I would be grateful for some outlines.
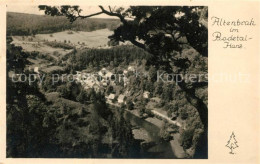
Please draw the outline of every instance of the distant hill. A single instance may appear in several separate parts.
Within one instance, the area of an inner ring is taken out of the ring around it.
[[[27,14],[23,13],[7,12],[7,34],[8,36],[13,35],[28,35],[43,34],[64,31],[64,30],[87,31],[92,31],[100,29],[104,29],[106,28],[110,30],[114,30],[120,23],[121,22],[117,19],[107,19],[97,18],[79,19],[74,22],[75,23],[70,23],[68,19],[65,17],[59,17],[55,16],[55,17],[44,15]]]

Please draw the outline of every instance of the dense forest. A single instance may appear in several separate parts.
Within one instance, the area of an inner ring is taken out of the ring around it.
[[[85,31],[92,31],[100,29],[109,28],[107,29],[114,30],[120,24],[119,20],[115,19],[104,19],[92,18],[87,20],[83,19],[80,19],[74,22],[73,24],[68,21],[66,17],[54,17],[43,15],[38,15],[19,13],[8,12],[7,15],[7,34],[8,36],[13,35],[29,35],[42,34],[58,32],[66,30]]]
[[[123,46],[119,46],[113,47],[109,49],[88,49],[78,50],[74,53],[66,56],[61,60],[66,60],[68,61],[66,67],[66,69],[75,71],[76,70],[82,70],[88,68],[93,68],[96,70],[102,69],[100,68],[105,67],[115,68],[121,65],[125,65],[126,66],[132,63],[133,62],[141,62],[142,60],[149,61],[150,61],[152,55],[148,53],[143,50],[132,45],[121,45]]]

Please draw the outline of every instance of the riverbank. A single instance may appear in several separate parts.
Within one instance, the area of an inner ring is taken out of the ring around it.
[[[177,133],[170,134],[174,137],[172,138],[174,139],[169,141],[170,145],[170,147],[174,155],[178,158],[184,158],[187,156],[186,153],[183,148],[180,144],[179,142],[180,134],[178,133]],[[137,128],[133,129],[133,131],[134,137],[137,139],[143,140],[143,141],[148,143],[152,141],[152,138],[149,137],[149,135],[146,130],[140,127],[141,128],[135,129]],[[152,124],[160,129],[161,129],[164,124],[164,121],[159,119],[155,117],[149,117],[145,119],[142,119],[147,122]],[[127,110],[127,112],[129,112],[138,117],[141,119],[139,115],[138,116],[138,112],[135,108],[135,110]],[[151,148],[147,151],[154,151],[157,149],[159,149],[155,146]]]
[[[131,110],[127,110],[126,108],[125,118],[129,117],[129,114],[133,115],[136,119],[130,118],[128,118],[132,126],[132,131],[135,139],[138,140],[142,140],[141,145],[143,145],[148,153],[162,153],[163,151],[164,155],[160,158],[183,158],[187,157],[187,154],[182,147],[179,142],[180,135],[178,132],[170,134],[173,136],[173,139],[168,142],[164,141],[164,143],[163,144],[159,135],[160,131],[164,124],[164,120],[154,117],[141,118],[137,109]],[[111,105],[115,107],[119,107],[119,104],[109,103]],[[139,121],[141,121],[146,124],[144,125],[140,125]],[[153,145],[147,147],[144,145]],[[175,120],[172,124],[176,124]],[[181,123],[177,125],[181,126]],[[152,133],[150,132],[153,131]]]

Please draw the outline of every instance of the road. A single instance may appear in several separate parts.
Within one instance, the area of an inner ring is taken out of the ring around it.
[[[182,127],[182,124],[177,121],[171,120],[172,119],[167,116],[155,110],[151,110],[151,111],[153,114],[158,116],[164,119],[170,123],[173,124],[177,125],[178,127]],[[120,107],[120,105],[116,103],[113,103],[109,101],[105,101],[109,104],[117,107]]]
[[[151,110],[151,111],[153,114],[158,116],[166,120],[170,123],[174,124],[180,127],[182,127],[182,126],[178,121],[174,121],[169,118],[169,117],[162,114],[155,110]]]

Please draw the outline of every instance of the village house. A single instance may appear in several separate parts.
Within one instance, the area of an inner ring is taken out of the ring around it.
[[[105,76],[108,80],[114,79],[113,78],[113,73],[111,72],[107,72]],[[115,78],[115,77],[114,76],[114,78]]]
[[[110,94],[108,97],[108,99],[112,100],[115,99],[115,94]]]
[[[111,94],[108,96],[106,96],[107,100],[108,103],[112,103],[112,102],[115,98],[115,94]]]
[[[130,71],[134,72],[135,70],[136,69],[132,66],[129,66],[128,69],[128,71]]]
[[[98,73],[98,75],[103,77],[104,76],[105,76],[107,72],[106,68],[102,68]]]
[[[102,68],[98,73],[98,75],[105,78],[105,77],[109,77],[110,78],[111,77],[113,73],[105,68]]]
[[[38,74],[41,73],[39,71],[39,67],[34,67],[34,72]]]
[[[123,73],[125,75],[129,72],[126,70],[124,70]]]
[[[80,71],[76,71],[76,76],[75,80],[79,82],[81,82],[82,78],[82,75]]]
[[[176,120],[177,118],[177,114],[173,113],[171,113],[171,115],[170,119],[172,120]]]
[[[101,82],[103,86],[107,86],[110,82],[112,78],[113,80],[113,73],[106,69],[107,68],[103,68],[97,73],[99,77],[98,78]]]
[[[124,101],[125,99],[125,95],[121,94],[118,96],[118,103],[121,104],[126,102]]]
[[[101,89],[100,85],[96,83],[94,83],[91,88],[93,88],[95,91],[96,92],[100,91]]]
[[[146,99],[151,97],[151,96],[150,92],[146,91],[143,93],[143,97],[146,98]]]

